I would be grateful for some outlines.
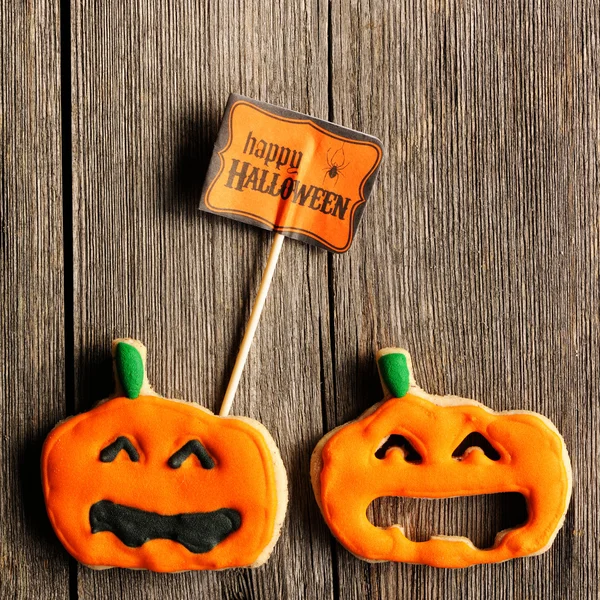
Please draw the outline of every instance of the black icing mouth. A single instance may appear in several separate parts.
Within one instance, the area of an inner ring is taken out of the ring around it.
[[[136,548],[153,539],[168,539],[179,543],[193,553],[197,554],[209,552],[229,535],[241,527],[241,514],[236,510],[225,508],[210,512],[185,513],[174,515],[161,515],[103,500],[91,505],[89,518],[93,534],[101,532],[110,532],[117,536],[125,545]]]

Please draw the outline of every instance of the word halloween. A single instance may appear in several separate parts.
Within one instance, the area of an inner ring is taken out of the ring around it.
[[[206,177],[200,204],[201,209],[271,230],[337,252],[348,251],[372,187],[382,156],[381,142],[372,137],[322,120],[236,95],[230,95]]]
[[[248,189],[285,200],[289,200],[294,203],[344,220],[351,199],[314,185],[308,186],[292,177],[287,177],[280,182],[280,174],[253,165],[246,161],[242,162],[238,159],[232,159],[225,187],[235,189],[241,192]],[[250,131],[244,150],[244,154],[252,154],[258,158],[263,159],[266,166],[274,162],[277,169],[287,165],[289,159],[289,167],[288,172],[297,172],[302,158],[302,152],[290,149],[261,139],[257,142]]]

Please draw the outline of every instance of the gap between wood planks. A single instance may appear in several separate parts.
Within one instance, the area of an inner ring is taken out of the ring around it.
[[[327,253],[327,280],[329,315],[329,336],[330,340],[332,384],[333,398],[337,398],[336,357],[335,330],[334,319],[335,314],[334,305],[333,253]],[[334,122],[333,85],[332,67],[333,61],[332,22],[332,2],[329,0],[327,16],[327,51],[328,55],[327,62],[328,118],[329,122]],[[338,544],[334,536],[330,534],[330,546],[333,596],[335,600],[339,600],[340,596],[339,563],[338,556]],[[334,424],[328,423],[325,403],[323,403],[323,421],[324,427],[323,435],[333,428]],[[321,356],[321,364],[325,358]],[[323,353],[321,344],[319,350]]]
[[[60,0],[60,79],[61,91],[60,95],[61,129],[61,166],[63,217],[63,272],[64,294],[64,350],[65,404],[66,416],[72,416],[75,411],[74,344],[74,288],[73,241],[72,136],[71,49],[71,19],[70,0]],[[70,600],[78,600],[78,565],[74,558],[69,555],[69,574],[68,587]]]

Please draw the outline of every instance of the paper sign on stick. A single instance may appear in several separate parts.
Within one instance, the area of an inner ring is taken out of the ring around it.
[[[232,93],[229,98],[211,160],[202,194],[201,209],[255,225],[337,252],[346,252],[350,246],[382,158],[382,144],[377,138],[321,120]]]

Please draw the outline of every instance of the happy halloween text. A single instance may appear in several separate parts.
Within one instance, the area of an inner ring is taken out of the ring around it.
[[[242,191],[248,189],[295,203],[337,218],[343,221],[351,200],[335,192],[313,185],[308,186],[292,177],[287,177],[280,182],[280,173],[270,171],[265,168],[257,167],[246,161],[232,159],[225,187]],[[265,167],[271,166],[278,170],[287,166],[287,172],[292,174],[297,173],[304,153],[262,139],[258,140],[250,130],[243,152],[251,155],[264,161]]]

